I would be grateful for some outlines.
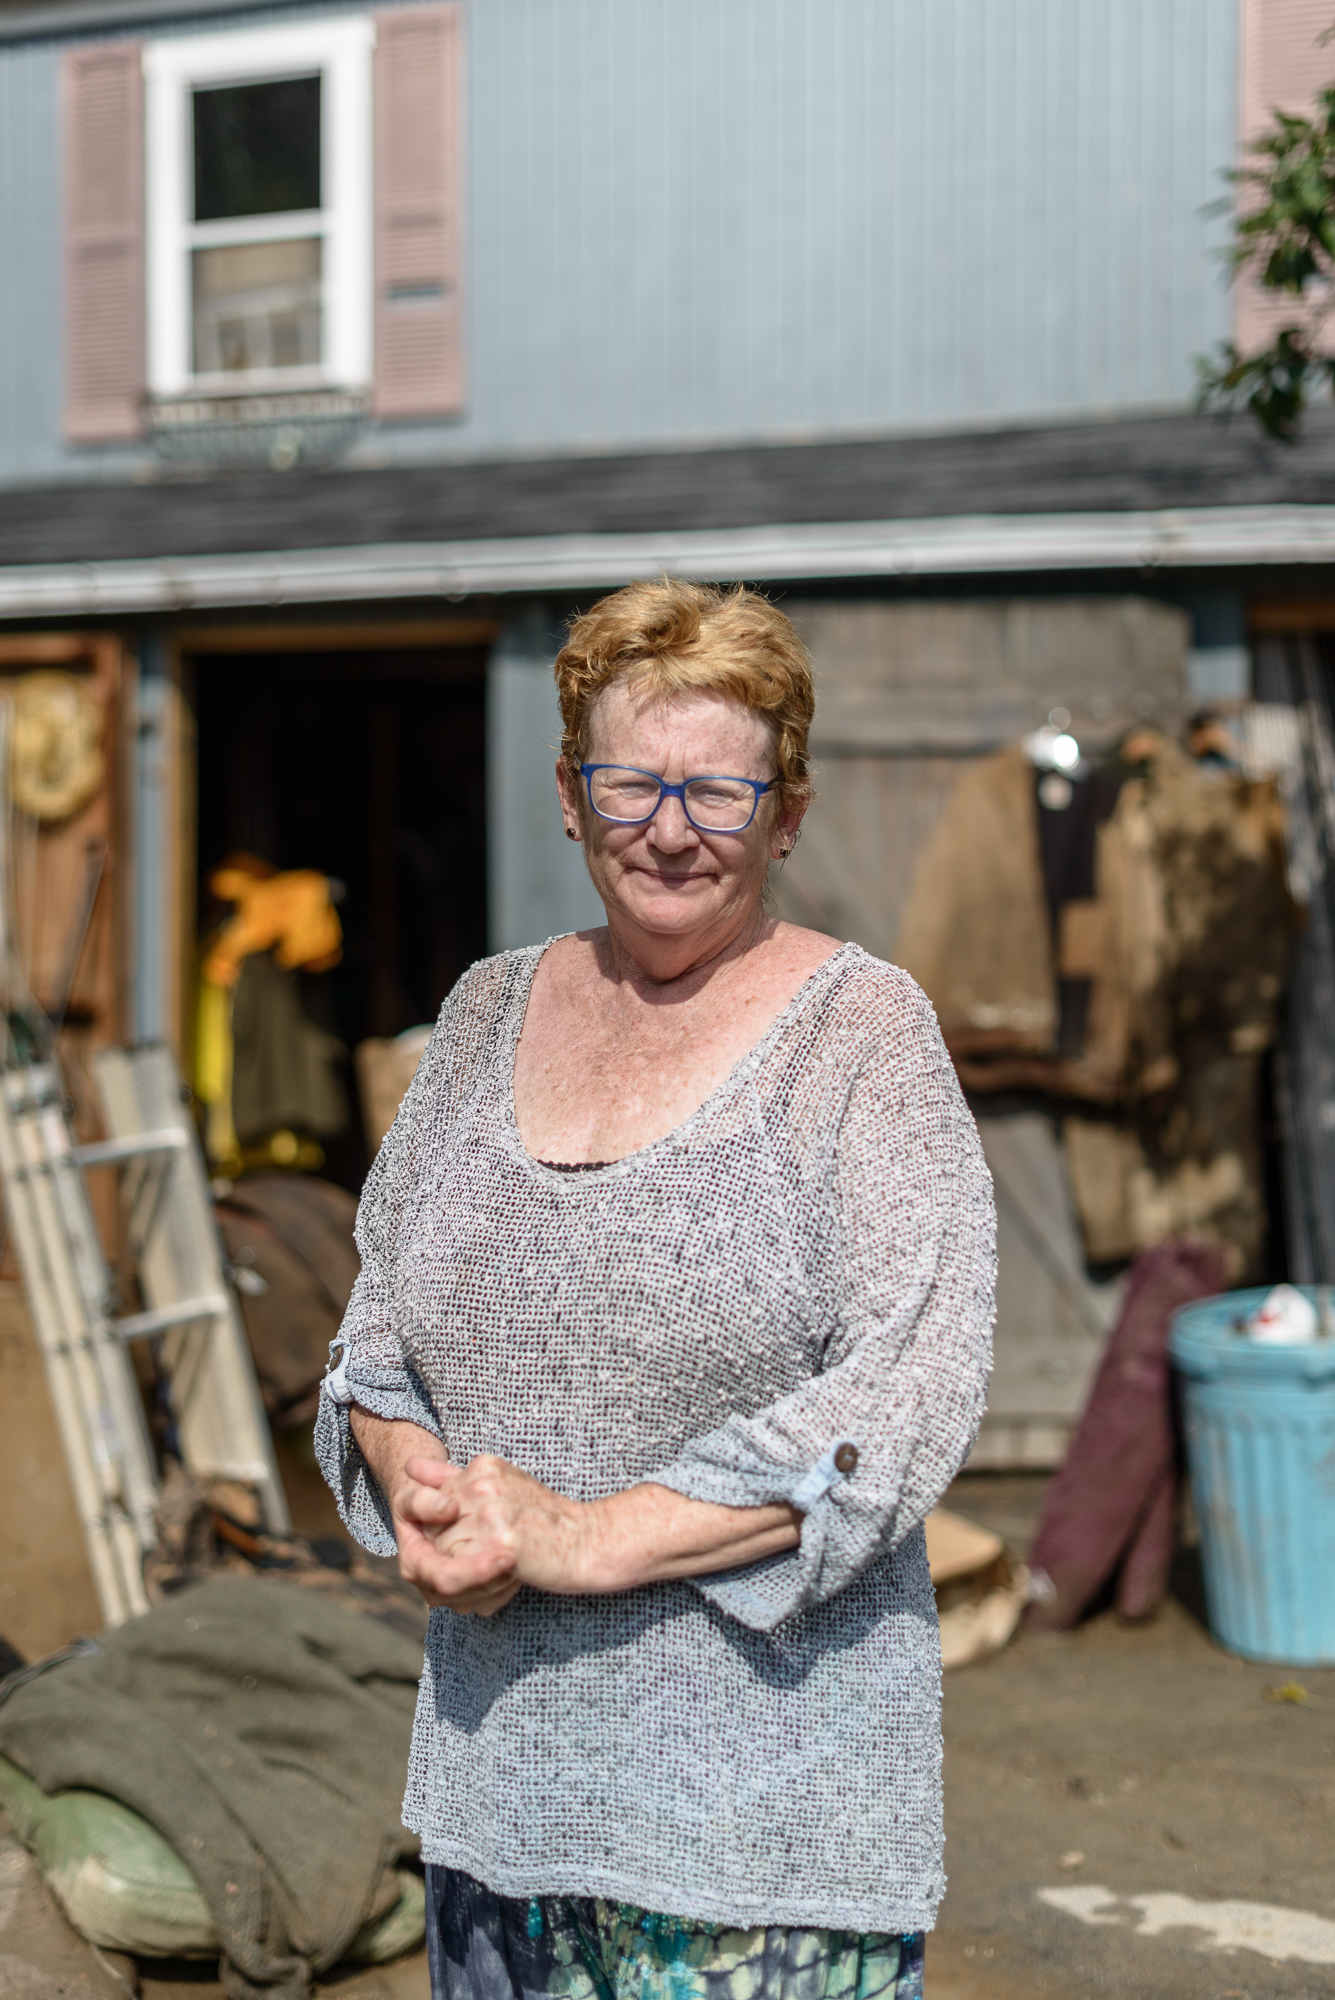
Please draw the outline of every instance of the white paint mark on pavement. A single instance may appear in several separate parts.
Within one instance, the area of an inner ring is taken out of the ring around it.
[[[1246,1949],[1276,1961],[1292,1959],[1312,1964],[1335,1965],[1335,1922],[1308,1912],[1272,1905],[1239,1901],[1207,1901],[1169,1892],[1122,1896],[1097,1884],[1040,1888],[1038,1899],[1090,1925],[1134,1925],[1135,1935],[1153,1937],[1171,1929],[1190,1928],[1204,1933],[1199,1949],[1228,1951]]]

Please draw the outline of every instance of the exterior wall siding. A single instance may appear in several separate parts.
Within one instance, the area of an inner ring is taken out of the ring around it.
[[[0,49],[0,358],[0,478],[17,479],[52,474],[70,456],[62,442],[62,351],[60,325],[63,288],[58,141],[58,50],[50,44]]]
[[[467,409],[456,422],[378,426],[358,449],[362,459],[464,457],[884,432],[1183,405],[1193,394],[1193,357],[1227,334],[1231,307],[1218,252],[1227,225],[1204,214],[1236,145],[1237,0],[694,0],[469,0],[465,25],[469,139]],[[124,453],[75,451],[60,439],[55,46],[0,47],[0,333],[8,359],[0,395],[0,480],[123,471]]]

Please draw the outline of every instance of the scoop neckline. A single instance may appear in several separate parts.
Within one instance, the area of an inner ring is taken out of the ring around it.
[[[589,1164],[587,1172],[571,1173],[531,1156],[519,1131],[514,1086],[515,1061],[531,991],[539,967],[548,950],[573,931],[551,937],[533,951],[527,977],[513,1013],[505,1059],[504,1112],[508,1138],[523,1164],[542,1182],[570,1187],[598,1184],[635,1167],[660,1149],[681,1140],[737,1081],[741,1072],[761,1062],[771,1044],[837,963],[860,948],[852,941],[842,941],[826,959],[816,966],[771,1021],[751,1048],[743,1053],[698,1106],[670,1130],[620,1158],[599,1165]]]

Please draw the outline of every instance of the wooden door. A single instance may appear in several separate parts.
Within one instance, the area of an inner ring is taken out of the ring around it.
[[[0,638],[0,695],[10,702],[9,867],[0,870],[0,895],[10,936],[7,1005],[12,1016],[22,1016],[32,1001],[59,1027],[59,1047],[82,1135],[99,1129],[95,1096],[86,1070],[91,1051],[121,1038],[125,1032],[129,871],[128,825],[120,768],[123,651],[120,639],[108,634],[49,634]],[[86,731],[72,750],[70,730]]]

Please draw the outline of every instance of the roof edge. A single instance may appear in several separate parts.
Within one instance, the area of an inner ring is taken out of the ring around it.
[[[374,545],[248,554],[0,567],[0,620],[100,615],[127,616],[289,605],[610,589],[649,574],[678,574],[702,581],[811,581],[1020,572],[1264,567],[1335,563],[1335,505],[1318,504],[1024,516],[987,515],[810,526],[774,526],[682,533],[602,534]]]

